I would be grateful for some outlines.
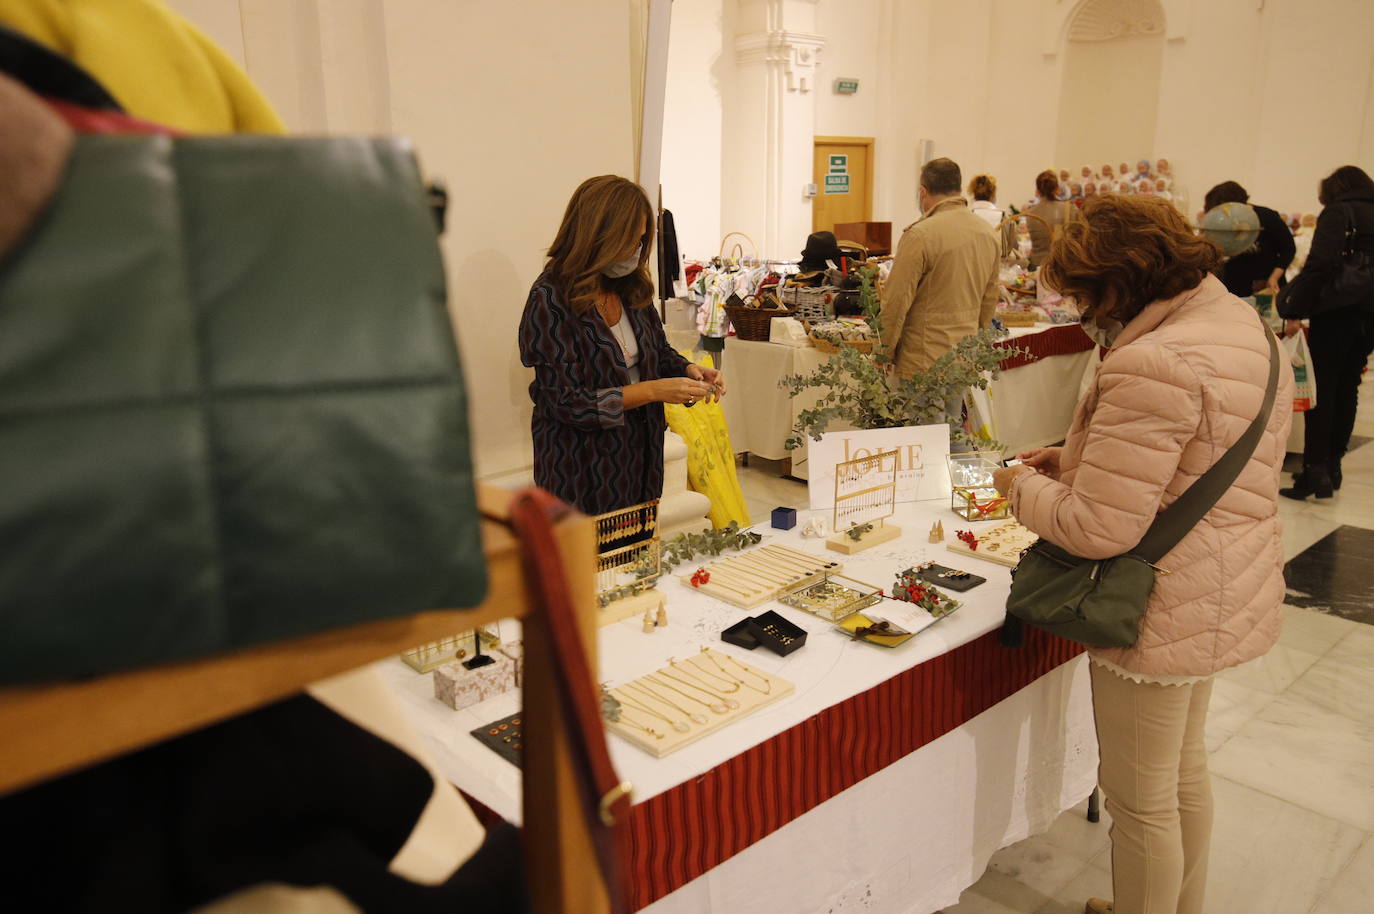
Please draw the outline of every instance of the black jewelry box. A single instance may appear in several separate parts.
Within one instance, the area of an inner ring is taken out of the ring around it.
[[[750,632],[749,627],[753,620],[747,617],[721,631],[721,640],[747,650],[754,650],[759,644],[758,639]]]
[[[758,642],[780,656],[785,656],[804,646],[807,636],[807,631],[789,621],[775,611],[771,610],[748,620],[748,630]]]

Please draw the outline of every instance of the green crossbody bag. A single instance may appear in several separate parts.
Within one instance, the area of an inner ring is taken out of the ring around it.
[[[1064,638],[1095,647],[1129,647],[1137,641],[1141,619],[1155,583],[1158,561],[1175,547],[1228,490],[1255,451],[1274,405],[1280,365],[1276,338],[1265,329],[1270,345],[1270,369],[1263,406],[1240,439],[1166,510],[1160,513],[1132,552],[1102,560],[1083,559],[1042,539],[1024,551],[1014,571],[1001,642],[1009,647],[1021,644],[1024,623]]]

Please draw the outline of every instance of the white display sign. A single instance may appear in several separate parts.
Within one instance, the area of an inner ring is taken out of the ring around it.
[[[835,489],[835,467],[837,463],[892,450],[898,451],[896,502],[907,502],[949,498],[950,486],[947,458],[949,451],[950,428],[946,423],[932,425],[866,430],[849,430],[826,433],[819,441],[808,440],[809,503],[812,510],[833,509]]]

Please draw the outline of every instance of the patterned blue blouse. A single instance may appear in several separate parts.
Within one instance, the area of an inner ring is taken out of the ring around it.
[[[522,363],[536,372],[529,389],[534,406],[532,421],[535,483],[588,514],[598,514],[661,497],[663,483],[663,435],[666,427],[662,403],[654,402],[628,411],[623,408],[623,387],[631,382],[620,345],[595,308],[581,317],[570,309],[561,290],[545,275],[532,286],[518,330]],[[689,363],[668,344],[657,311],[651,306],[638,309],[624,308],[622,320],[628,320],[640,350],[639,370],[641,381],[684,376]]]

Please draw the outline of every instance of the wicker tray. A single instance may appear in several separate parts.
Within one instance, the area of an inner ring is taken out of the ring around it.
[[[773,318],[794,316],[794,310],[783,309],[754,308],[735,306],[725,306],[726,312],[738,338],[747,341],[768,342],[770,335],[771,322]]]
[[[862,340],[851,340],[833,341],[816,335],[814,326],[810,321],[804,322],[809,337],[814,348],[824,353],[831,354],[837,353],[841,346],[853,348],[862,353],[871,353],[877,341],[872,339]]]

